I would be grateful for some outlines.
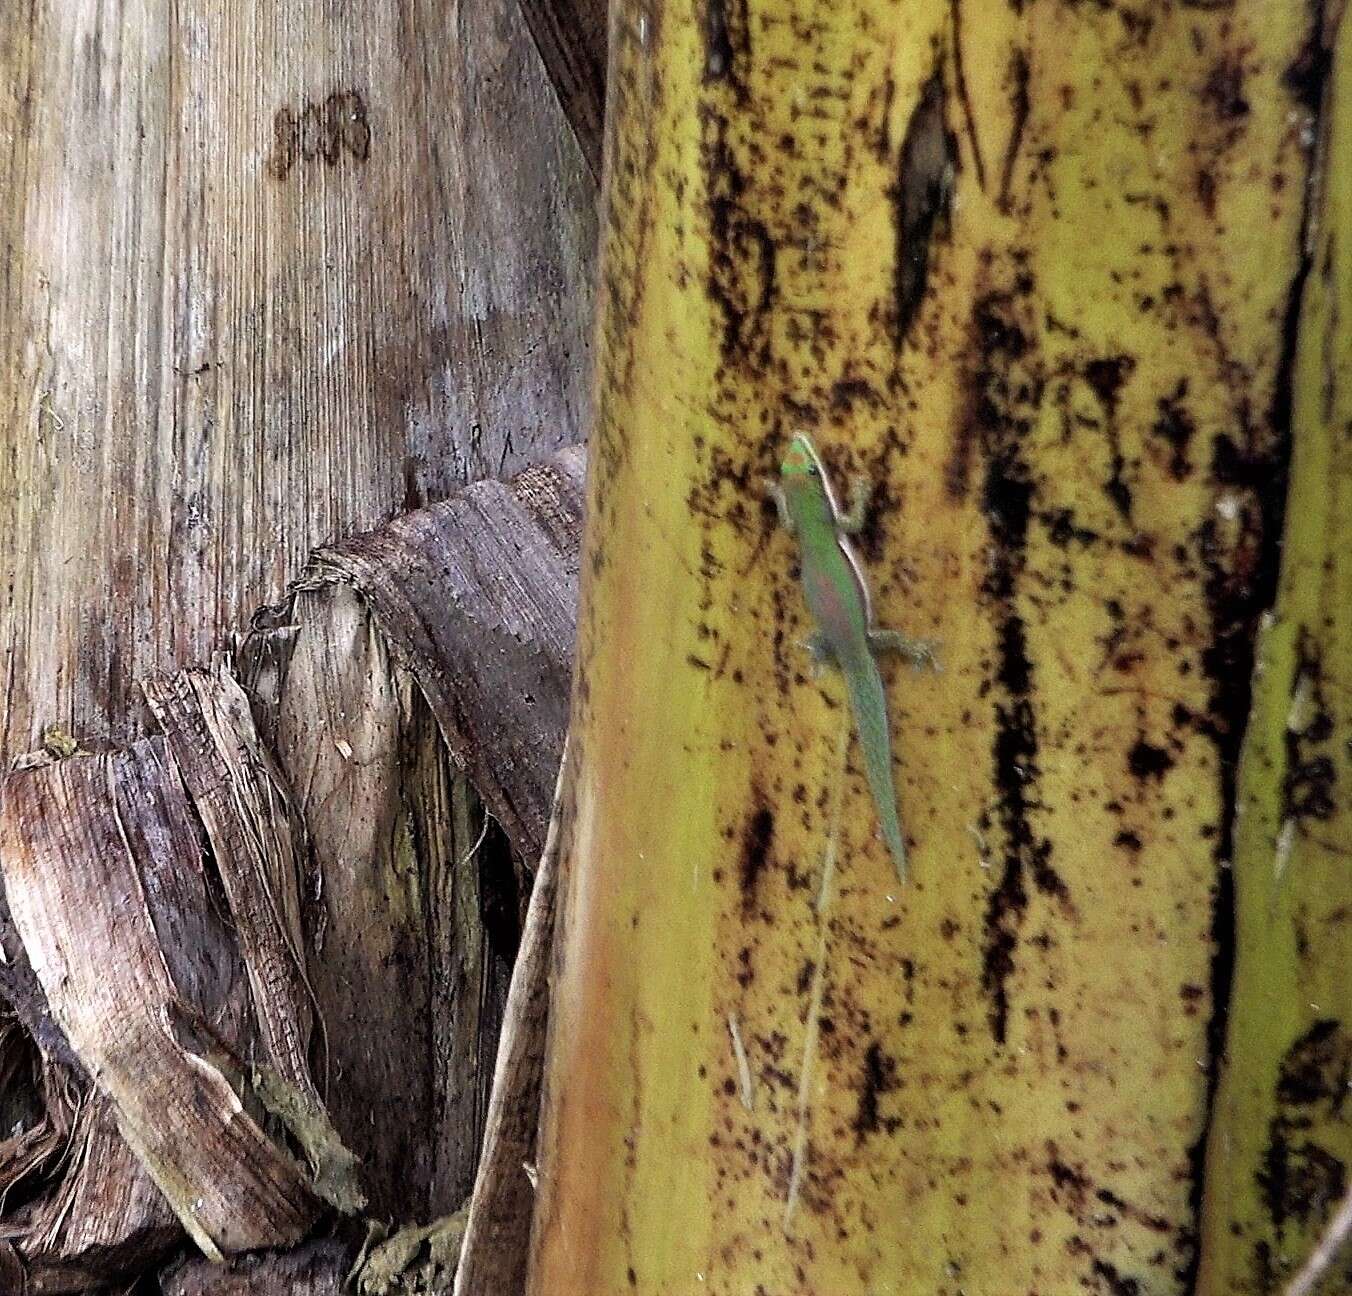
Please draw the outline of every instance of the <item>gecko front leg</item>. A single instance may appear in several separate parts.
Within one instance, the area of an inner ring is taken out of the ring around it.
[[[941,670],[935,645],[930,641],[910,638],[895,630],[874,628],[868,634],[870,647],[875,655],[887,652],[894,652],[906,658],[915,669],[929,668],[936,672]]]
[[[784,490],[779,482],[771,478],[767,478],[762,480],[765,493],[774,501],[779,524],[791,536],[796,535],[796,526],[788,505]]]
[[[863,528],[867,519],[867,514],[874,490],[873,482],[866,475],[858,474],[851,478],[849,509],[837,513],[836,522],[841,533],[848,536],[857,535]]]

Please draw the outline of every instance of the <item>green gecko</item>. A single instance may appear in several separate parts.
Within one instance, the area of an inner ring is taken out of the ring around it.
[[[797,539],[800,551],[802,589],[817,629],[804,643],[815,664],[834,663],[844,675],[864,759],[865,769],[884,837],[893,858],[899,880],[906,882],[907,860],[892,771],[892,749],[886,697],[875,655],[883,651],[900,651],[915,666],[937,666],[932,645],[875,626],[868,585],[859,559],[847,537],[861,530],[871,491],[868,481],[861,478],[853,482],[849,511],[841,510],[816,449],[805,434],[796,434],[782,460],[779,482],[769,483],[782,525]]]

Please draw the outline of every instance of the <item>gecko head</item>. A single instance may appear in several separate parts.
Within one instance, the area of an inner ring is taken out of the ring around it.
[[[821,477],[822,473],[820,461],[813,446],[805,434],[799,433],[793,436],[781,462],[781,476],[786,479],[809,477]]]

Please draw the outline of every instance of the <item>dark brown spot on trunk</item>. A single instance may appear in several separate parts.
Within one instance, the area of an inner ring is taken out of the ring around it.
[[[878,1132],[886,1124],[880,1119],[879,1102],[880,1096],[896,1088],[896,1061],[884,1052],[876,1039],[870,1045],[865,1055],[863,1073],[860,1083],[858,1105],[853,1125],[857,1141],[861,1142],[870,1134]]]
[[[1140,781],[1151,779],[1158,781],[1174,766],[1174,757],[1164,748],[1150,743],[1143,738],[1139,738],[1128,753],[1128,768],[1133,777]]]
[[[1101,1259],[1095,1259],[1092,1266],[1095,1274],[1102,1279],[1110,1296],[1140,1296],[1141,1288],[1138,1280],[1121,1274],[1114,1265]]]
[[[1217,118],[1226,123],[1232,123],[1246,118],[1251,110],[1244,93],[1245,71],[1236,53],[1230,52],[1213,66],[1202,91],[1204,102]]]
[[[770,857],[775,826],[773,813],[765,803],[763,794],[759,788],[753,788],[753,800],[759,804],[747,821],[742,834],[741,847],[740,876],[743,910],[748,910],[753,907],[760,878]]]
[[[893,345],[900,349],[924,297],[930,261],[931,241],[948,216],[952,175],[956,165],[957,145],[945,122],[943,78],[937,69],[921,89],[920,97],[908,123],[899,154],[897,178],[888,195],[893,205],[895,238]]]
[[[1352,1078],[1352,1040],[1337,1019],[1321,1019],[1315,1023],[1289,1047],[1280,1066],[1277,1085],[1277,1097],[1283,1105],[1308,1107],[1324,1104],[1326,1115],[1335,1117],[1341,1112],[1348,1095],[1348,1085]]]
[[[1185,481],[1195,469],[1188,457],[1188,452],[1196,431],[1196,426],[1184,403],[1188,393],[1188,379],[1181,379],[1172,393],[1158,399],[1159,416],[1150,430],[1168,445],[1170,452],[1168,471],[1174,481]]]
[[[1299,728],[1288,726],[1286,733],[1286,773],[1283,792],[1285,818],[1308,818],[1326,820],[1333,817],[1338,807],[1339,779],[1334,757],[1334,722],[1325,694],[1322,654],[1316,641],[1303,628],[1297,644],[1298,658],[1294,686],[1306,694],[1305,715]]]

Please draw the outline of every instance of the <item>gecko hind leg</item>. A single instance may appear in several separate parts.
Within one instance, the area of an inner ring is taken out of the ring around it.
[[[814,631],[799,642],[811,661],[813,678],[819,676],[823,669],[834,662],[835,658],[825,634],[820,631]]]
[[[938,672],[940,668],[935,645],[927,640],[912,639],[895,630],[876,629],[869,631],[869,644],[874,653],[896,652],[906,658],[915,669],[928,668]]]

